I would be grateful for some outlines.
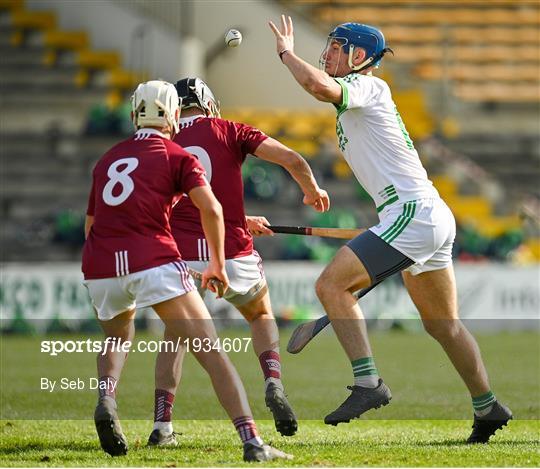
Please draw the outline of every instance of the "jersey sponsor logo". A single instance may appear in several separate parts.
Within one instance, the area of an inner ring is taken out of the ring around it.
[[[123,276],[129,274],[128,251],[124,249],[124,251],[115,251],[116,272],[117,276]]]

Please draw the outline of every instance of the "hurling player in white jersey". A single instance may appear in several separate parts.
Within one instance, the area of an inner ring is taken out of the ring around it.
[[[394,103],[387,83],[371,73],[390,49],[385,46],[384,36],[376,27],[355,23],[340,24],[331,32],[321,58],[322,71],[310,65],[294,53],[293,21],[282,14],[280,27],[268,22],[276,38],[277,54],[299,84],[317,100],[333,104],[337,112],[337,134],[339,146],[356,177],[374,200],[380,222],[341,248],[316,282],[316,292],[352,365],[354,380],[350,395],[343,404],[325,418],[325,423],[333,425],[356,418],[368,410],[388,404],[391,397],[390,390],[378,375],[368,338],[363,314],[353,295],[355,291],[375,285],[394,273],[401,271],[406,288],[420,314],[426,331],[439,342],[471,393],[474,412],[474,426],[467,443],[484,443],[513,417],[510,410],[498,402],[492,392],[477,343],[459,319],[456,287],[451,255],[455,232],[454,217],[429,180]]]

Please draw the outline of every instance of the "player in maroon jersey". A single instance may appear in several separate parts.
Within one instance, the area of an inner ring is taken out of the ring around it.
[[[281,378],[278,329],[272,311],[261,259],[254,249],[250,228],[256,233],[273,234],[264,224],[269,224],[264,217],[246,217],[244,212],[243,189],[241,167],[247,155],[251,153],[260,158],[283,166],[297,182],[305,195],[303,202],[319,211],[329,210],[329,200],[327,192],[319,188],[306,161],[297,153],[251,126],[220,119],[219,105],[208,86],[200,78],[188,78],[178,81],[176,85],[182,107],[181,130],[174,140],[197,157],[205,168],[213,191],[223,207],[226,232],[225,243],[226,270],[230,280],[230,287],[224,296],[248,321],[251,329],[254,350],[259,359],[265,380],[265,402],[272,412],[277,430],[283,435],[293,435],[297,429],[296,417],[285,395]],[[200,221],[199,209],[185,196],[178,203],[173,210],[171,221],[172,232],[185,261],[195,270],[204,269],[212,259]],[[174,395],[180,379],[179,356],[159,354],[155,372],[171,377],[169,392]],[[162,444],[158,438],[154,444]]]
[[[184,194],[198,207],[212,259],[203,273],[202,284],[213,289],[210,279],[218,279],[227,287],[229,283],[224,264],[224,226],[221,206],[212,193],[203,168],[196,158],[170,140],[178,130],[179,109],[177,92],[172,84],[161,81],[150,81],[139,85],[132,98],[133,122],[137,130],[134,136],[114,146],[97,163],[93,172],[93,182],[88,206],[82,268],[87,286],[100,324],[106,336],[105,344],[110,345],[97,356],[100,394],[94,417],[102,449],[114,456],[127,453],[127,441],[120,426],[115,398],[117,385],[134,335],[135,307],[152,306],[165,325],[167,338],[216,341],[217,334],[205,305],[197,292],[185,262],[181,260],[179,252],[171,233],[169,218],[174,203]],[[264,444],[258,435],[242,383],[233,365],[223,351],[214,349],[193,354],[208,373],[221,403],[233,421],[244,444],[244,459],[257,461],[289,456]],[[157,388],[156,393],[161,395],[161,412],[170,413],[172,405],[164,390]]]

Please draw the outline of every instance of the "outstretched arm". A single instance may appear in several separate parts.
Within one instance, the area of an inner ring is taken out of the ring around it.
[[[210,259],[207,269],[203,272],[202,283],[202,288],[210,288],[213,292],[215,289],[210,281],[213,277],[222,282],[224,286],[224,292],[228,287],[228,278],[225,269],[225,263],[224,244],[225,232],[222,207],[212,192],[209,186],[199,186],[192,189],[188,194],[192,202],[200,211],[201,222],[203,229],[210,251]]]
[[[304,195],[303,203],[311,206],[316,210],[320,212],[328,211],[330,204],[329,197],[325,190],[320,189],[314,177],[309,165],[301,155],[270,137],[262,142],[254,152],[254,155],[266,161],[277,164],[285,168],[299,185]]]
[[[269,25],[273,32],[276,38],[276,42],[277,52],[283,62],[288,68],[298,83],[310,94],[320,101],[341,104],[342,100],[342,88],[332,77],[325,72],[314,67],[295,55],[294,50],[294,44],[293,23],[290,16],[281,15],[281,27],[279,28],[270,20]]]

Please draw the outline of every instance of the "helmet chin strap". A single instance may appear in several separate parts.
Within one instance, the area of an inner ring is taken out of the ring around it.
[[[350,66],[353,71],[360,71],[370,67],[373,63],[377,63],[378,61],[382,59],[386,52],[390,52],[394,55],[393,50],[388,47],[382,50],[378,55],[370,57],[358,65],[355,66],[353,63],[353,59],[354,47],[352,44],[349,49],[348,65]]]
[[[367,66],[373,62],[373,57],[370,57],[358,65],[354,65],[353,62],[353,56],[355,48],[352,44],[349,48],[348,60],[348,64],[350,68],[354,71],[358,71],[368,67]]]

